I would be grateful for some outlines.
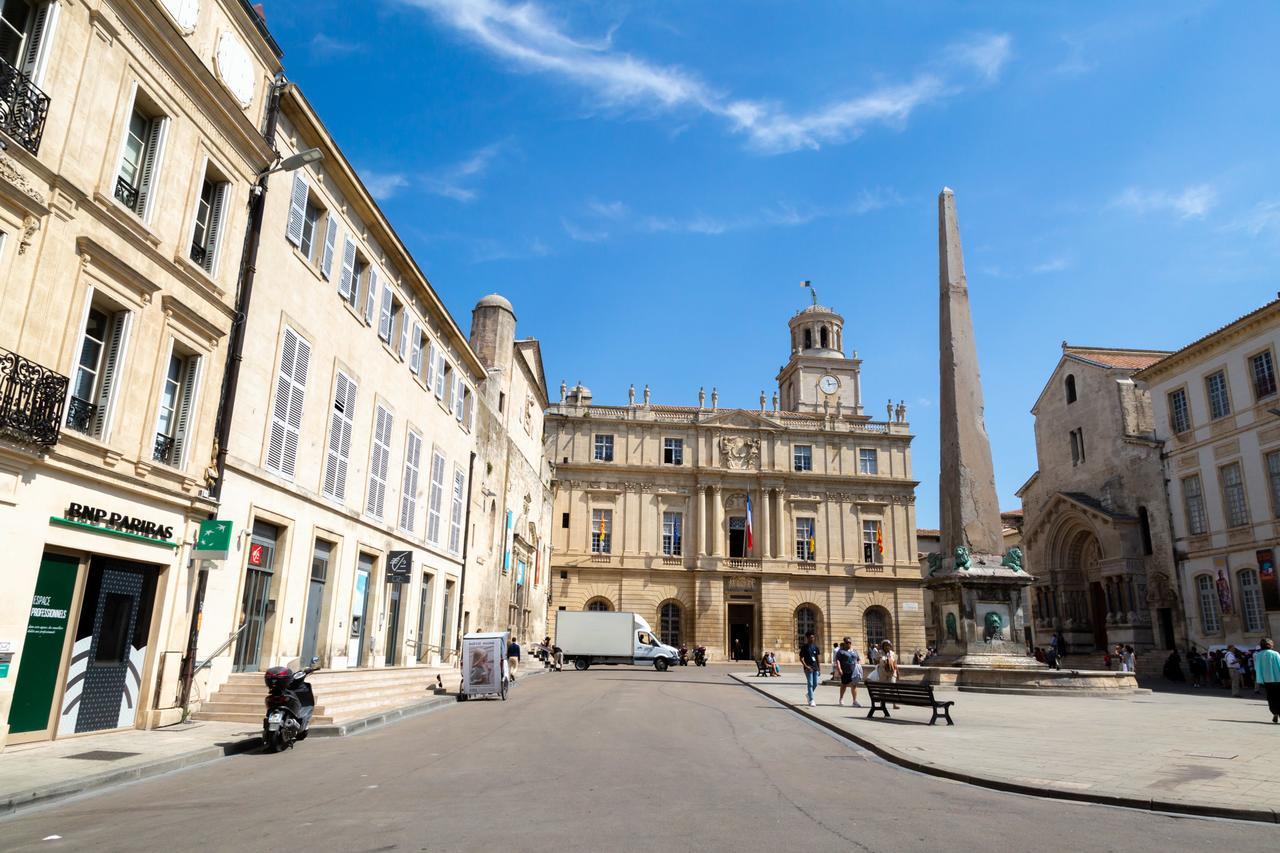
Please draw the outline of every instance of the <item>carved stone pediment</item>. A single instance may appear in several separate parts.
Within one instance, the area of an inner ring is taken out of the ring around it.
[[[719,440],[719,448],[722,465],[728,468],[741,470],[754,468],[758,467],[760,458],[760,444],[759,439],[736,435],[722,435]]]

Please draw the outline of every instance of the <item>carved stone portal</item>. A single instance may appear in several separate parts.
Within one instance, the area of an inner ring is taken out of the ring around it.
[[[720,441],[720,452],[723,466],[733,469],[743,469],[754,468],[758,466],[760,454],[759,440],[741,436],[721,436]]]

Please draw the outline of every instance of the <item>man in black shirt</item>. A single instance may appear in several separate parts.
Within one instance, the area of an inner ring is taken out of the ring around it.
[[[516,679],[521,655],[521,649],[516,638],[512,635],[507,651],[510,679],[513,683]]]
[[[813,632],[808,632],[805,636],[804,640],[799,649],[799,655],[806,678],[808,707],[816,707],[816,702],[814,696],[814,692],[818,686],[820,674],[820,664],[819,651],[815,641],[815,636]]]

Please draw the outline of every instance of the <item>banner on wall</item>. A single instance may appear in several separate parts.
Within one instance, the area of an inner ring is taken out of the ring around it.
[[[1259,575],[1265,607],[1266,611],[1280,611],[1280,584],[1278,584],[1273,549],[1261,549],[1256,552]]]
[[[512,553],[514,532],[513,521],[513,512],[507,509],[506,516],[506,525],[504,541],[503,570],[504,574],[510,572]]]

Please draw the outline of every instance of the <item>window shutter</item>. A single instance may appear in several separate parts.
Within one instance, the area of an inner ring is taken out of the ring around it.
[[[345,476],[339,479],[339,467],[344,461],[341,457],[341,443],[346,412],[345,406],[350,382],[344,373],[338,372],[335,385],[335,389],[328,440],[328,445],[322,489],[323,493],[341,500],[345,497]]]
[[[342,264],[339,277],[338,288],[340,294],[350,302],[352,296],[352,278],[354,274],[354,268],[356,248],[350,237],[345,237],[344,242],[344,248]]]
[[[40,4],[35,13],[35,19],[22,62],[22,70],[35,86],[41,86],[52,48],[53,37],[60,9],[60,4],[51,0]]]
[[[463,379],[460,375],[455,378],[453,400],[452,400],[455,419],[460,422],[463,420],[463,407],[464,383]]]
[[[421,438],[415,433],[411,431],[407,435],[406,446],[404,479],[402,485],[401,506],[399,524],[401,528],[412,533],[415,529],[416,509],[416,501],[418,485],[421,444]]]
[[[106,344],[106,352],[103,358],[99,392],[97,396],[97,406],[92,433],[94,437],[105,440],[109,415],[113,400],[117,379],[120,373],[129,312],[121,311],[113,315],[110,329]]]
[[[402,308],[401,312],[400,335],[398,350],[399,356],[402,361],[406,359],[408,351],[409,339],[409,333],[411,324],[407,306]]]
[[[334,251],[336,243],[337,221],[330,213],[327,218],[326,232],[321,264],[321,273],[327,281],[331,276]]]
[[[215,186],[209,215],[208,232],[206,243],[206,250],[202,266],[211,276],[214,272],[216,256],[218,251],[226,204],[226,200],[230,187],[229,183],[223,182]]]
[[[376,267],[370,266],[369,273],[369,281],[367,289],[364,310],[364,320],[367,325],[372,325],[374,315],[377,290],[379,278]]]
[[[366,513],[378,519],[382,519],[385,508],[386,480],[388,475],[390,442],[393,424],[393,415],[379,405],[376,409],[373,443],[370,466],[370,475],[366,507]]]
[[[441,507],[444,482],[444,472],[445,460],[442,454],[436,451],[433,455],[431,474],[431,481],[429,497],[427,539],[434,544],[440,544]]]
[[[444,399],[445,391],[445,360],[443,352],[437,352],[435,379],[435,394],[438,399]]]
[[[161,117],[150,120],[148,135],[142,168],[135,212],[145,220],[150,208],[154,189],[158,189],[159,168],[168,122],[167,118]]]
[[[310,345],[291,329],[286,327],[278,371],[276,393],[273,408],[266,463],[268,467],[291,479],[295,472],[307,376],[309,368]]]
[[[184,456],[194,412],[200,375],[201,360],[199,356],[191,356],[185,359],[180,400],[174,435],[174,441],[170,459],[173,468],[184,469]]]
[[[379,336],[386,342],[390,342],[392,328],[392,295],[389,283],[384,282],[381,297],[381,307],[378,331]]]
[[[412,373],[416,375],[420,374],[422,365],[422,338],[421,327],[415,322],[413,326],[411,342],[411,348],[410,365]]]
[[[288,419],[289,432],[286,440],[284,460],[288,475],[292,477],[295,471],[297,452],[300,441],[300,434],[305,390],[309,369],[309,360],[311,348],[308,342],[299,338],[296,362],[294,366],[293,388],[290,403]]]
[[[303,175],[295,173],[293,181],[286,231],[286,236],[289,242],[296,246],[300,246],[303,232],[308,194],[308,185]]]
[[[434,343],[429,341],[427,351],[427,357],[425,369],[426,386],[428,391],[432,391],[435,386],[435,378],[436,348]]]

